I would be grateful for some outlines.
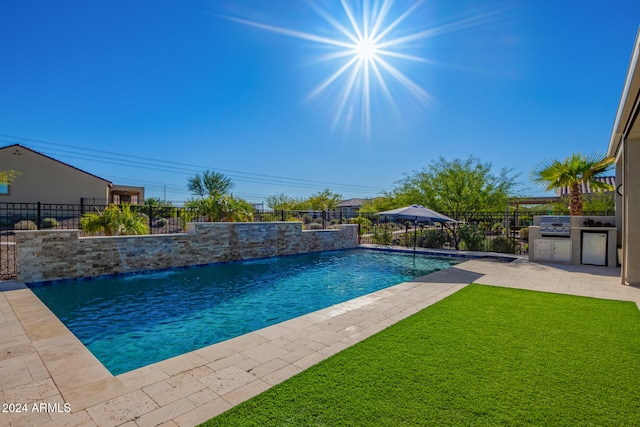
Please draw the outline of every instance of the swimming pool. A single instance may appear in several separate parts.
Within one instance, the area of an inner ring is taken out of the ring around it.
[[[241,262],[116,278],[66,282],[45,286],[36,286],[31,289],[49,308],[84,344],[112,374],[116,375],[241,335],[452,266],[460,261],[453,258],[415,257],[405,254],[356,249]]]

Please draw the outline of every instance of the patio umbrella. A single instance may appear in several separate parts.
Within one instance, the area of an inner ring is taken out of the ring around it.
[[[418,204],[414,204],[414,205],[376,213],[376,215],[389,217],[395,219],[403,219],[414,220],[414,257],[415,257],[417,234],[417,222],[427,222],[429,223],[438,222],[442,223],[447,222],[452,222],[456,223],[457,221],[444,215]]]

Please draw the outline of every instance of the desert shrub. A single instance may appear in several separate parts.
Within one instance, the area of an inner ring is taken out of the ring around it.
[[[308,224],[307,228],[310,230],[319,230],[323,229],[323,227],[321,223],[318,223],[314,222],[309,224]]]
[[[458,233],[460,240],[460,249],[464,250],[473,251],[478,251],[484,249],[485,241],[486,239],[483,231],[474,224],[463,224],[458,227]]]
[[[492,249],[494,252],[505,253],[515,253],[516,248],[515,243],[511,238],[505,237],[496,237],[492,242]]]
[[[449,241],[449,237],[447,232],[441,229],[429,229],[424,232],[418,236],[418,242],[421,247],[430,248],[441,248]]]
[[[527,227],[519,230],[519,235],[521,240],[522,239],[524,241],[528,241],[529,235],[529,228]]]
[[[89,213],[83,215],[80,221],[80,228],[86,233],[93,234],[101,232],[108,236],[117,235],[139,235],[149,233],[148,224],[148,217],[131,209],[131,205],[126,204],[120,205],[110,205],[101,212]]]
[[[383,224],[373,227],[372,243],[376,244],[385,245],[390,245],[393,239],[393,235],[392,228],[390,224]]]
[[[331,220],[330,221],[330,225],[336,225],[340,223],[341,222],[337,219],[333,219]]]
[[[360,216],[353,218],[350,220],[352,224],[356,224],[360,225],[359,230],[360,235],[362,235],[368,232],[371,224],[371,222],[368,218]]]
[[[313,219],[310,214],[306,214],[302,215],[303,222],[306,224],[310,223],[314,220]]]
[[[38,229],[37,225],[34,221],[28,220],[21,220],[14,224],[14,230],[36,230]]]
[[[50,228],[54,228],[58,226],[58,222],[56,218],[51,217],[47,217],[42,220],[41,227],[46,229]]]

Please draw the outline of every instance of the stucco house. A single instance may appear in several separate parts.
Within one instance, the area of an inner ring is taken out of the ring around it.
[[[0,148],[0,170],[13,170],[20,173],[11,185],[0,185],[0,203],[32,203],[36,202],[56,204],[80,204],[82,199],[88,200],[95,204],[102,204],[127,202],[134,204],[140,204],[144,202],[144,187],[118,186],[109,181],[21,145],[16,144]]]
[[[616,172],[615,178],[616,184],[616,224],[618,228],[618,241],[621,245],[620,255],[622,284],[640,285],[640,122],[639,118],[640,108],[640,29],[635,43],[609,143],[607,155],[615,158]]]

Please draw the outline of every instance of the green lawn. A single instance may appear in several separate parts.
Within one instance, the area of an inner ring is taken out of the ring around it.
[[[486,426],[513,425],[575,426],[580,425],[611,426],[637,426],[640,422],[640,313],[634,303],[587,298],[477,285],[470,285],[461,291],[366,340],[334,356],[204,424],[208,426],[339,425],[363,426],[438,425]]]

